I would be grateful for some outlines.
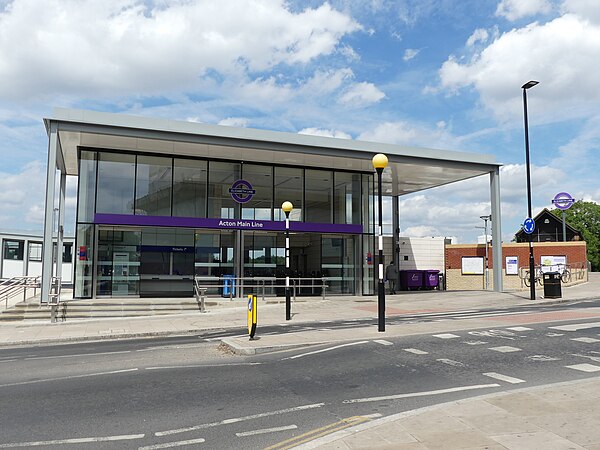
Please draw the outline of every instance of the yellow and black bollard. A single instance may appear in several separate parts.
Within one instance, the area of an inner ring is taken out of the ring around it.
[[[250,294],[248,296],[248,332],[251,340],[253,340],[256,331],[257,321],[257,296]]]

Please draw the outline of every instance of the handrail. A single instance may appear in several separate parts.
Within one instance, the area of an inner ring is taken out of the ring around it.
[[[4,299],[5,311],[9,306],[8,301],[20,294],[23,293],[23,301],[27,300],[27,290],[33,288],[35,297],[36,291],[40,286],[41,276],[19,276],[4,280],[0,282],[0,301]]]
[[[284,284],[286,279],[285,277],[235,277],[231,276],[226,278],[222,277],[194,276],[194,288],[196,300],[200,303],[200,311],[205,313],[204,304],[207,289],[224,288],[229,288],[229,299],[233,300],[233,293],[234,289],[255,288],[262,291],[262,300],[264,301],[265,297],[265,293],[267,289],[271,290],[285,288]],[[293,298],[296,300],[297,289],[304,288],[317,289],[321,289],[322,298],[325,300],[326,288],[330,286],[326,283],[328,277],[309,278],[311,277],[290,277],[290,286],[293,290]]]

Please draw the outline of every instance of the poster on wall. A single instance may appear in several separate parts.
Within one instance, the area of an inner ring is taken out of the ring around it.
[[[518,275],[518,257],[516,256],[506,256],[505,259],[506,275]]]
[[[543,273],[552,272],[558,272],[562,270],[566,264],[566,256],[540,256],[540,262],[541,268]]]
[[[462,257],[462,275],[484,275],[484,257]]]

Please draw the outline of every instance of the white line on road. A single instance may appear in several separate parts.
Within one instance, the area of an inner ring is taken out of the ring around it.
[[[594,322],[592,323],[585,323],[565,325],[550,327],[548,328],[563,331],[576,331],[585,329],[596,328],[600,327],[600,322]]]
[[[4,359],[6,360],[1,360],[0,363],[10,362],[17,361],[17,359]]]
[[[459,336],[451,333],[443,333],[441,334],[437,334],[432,336],[435,337],[442,339],[448,339],[459,338]]]
[[[203,443],[206,441],[202,438],[198,438],[196,439],[186,440],[182,441],[170,442],[140,447],[139,446],[138,450],[154,450],[167,448],[171,448],[196,444]]]
[[[493,372],[489,372],[487,373],[483,373],[483,375],[489,377],[502,381],[513,384],[523,383],[527,381],[520,379],[501,374]]]
[[[600,366],[598,366],[590,364],[579,364],[575,365],[566,366],[564,367],[568,368],[585,372],[595,372],[600,371]]]
[[[534,329],[530,328],[521,326],[516,326],[518,327],[511,327],[507,328],[508,330],[520,332],[525,331],[531,331]]]
[[[100,442],[105,442],[125,440],[132,440],[144,438],[145,434],[138,434],[136,435],[122,435],[116,436],[94,437],[81,438],[63,439],[43,441],[37,441],[14,443],[10,443],[0,444],[0,448],[15,448],[20,447],[43,446],[53,445],[76,444]]]
[[[514,347],[510,346],[498,346],[500,347],[495,347],[489,348],[487,349],[503,353],[517,352],[522,350],[519,348]]]
[[[275,432],[284,431],[290,430],[299,428],[296,426],[298,425],[287,425],[289,426],[285,426],[256,430],[236,433],[236,436],[240,437],[257,435],[262,434],[266,434]]]
[[[381,339],[377,339],[377,340],[372,341],[374,342],[383,345],[388,346],[395,345],[391,342],[386,340]]]
[[[327,348],[306,353],[284,358],[281,360],[295,359],[300,358],[306,356],[317,354],[333,350],[345,347],[363,344],[370,342],[368,341],[358,341],[360,342],[355,342],[344,344],[339,345],[332,347]]]
[[[5,387],[33,384],[49,382],[50,381],[58,381],[62,380],[82,378],[107,375],[123,373],[137,371],[137,368],[133,368],[131,369],[117,370],[113,371],[93,373],[89,374],[75,375],[60,377],[41,379],[28,381],[9,383],[0,385],[0,388]]]
[[[253,415],[227,419],[217,422],[202,424],[194,426],[153,433],[157,436],[163,436],[209,428],[229,424],[250,420],[263,417],[273,416],[286,413],[307,410],[323,407],[325,403],[319,403],[315,404],[312,404],[289,408],[281,410],[261,413]]]
[[[174,369],[200,368],[207,368],[237,366],[251,366],[260,365],[264,363],[258,362],[252,362],[250,363],[235,363],[213,364],[207,364],[185,365],[161,366],[146,367],[145,370],[153,370]]]
[[[95,353],[75,354],[63,355],[47,356],[43,356],[29,357],[23,359],[25,360],[36,360],[47,359],[64,358],[79,357],[92,356],[109,355],[120,354],[131,353],[131,351],[115,351],[113,352],[101,352]]]
[[[465,364],[461,362],[445,358],[440,358],[442,359],[436,359],[436,361],[449,365],[456,367],[465,367]]]
[[[466,386],[451,388],[437,390],[394,395],[375,397],[345,400],[341,403],[347,404],[354,403],[359,403],[389,400],[435,395],[464,391],[470,390],[483,389],[495,387],[500,387],[500,384],[490,384]]]
[[[404,351],[418,355],[424,355],[428,354],[428,352],[413,348],[405,348]]]
[[[600,342],[600,340],[598,339],[587,337],[581,337],[577,338],[572,338],[571,340],[579,342],[588,343],[593,343]]]

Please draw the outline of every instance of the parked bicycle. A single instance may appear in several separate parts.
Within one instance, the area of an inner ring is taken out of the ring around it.
[[[534,284],[537,283],[541,286],[543,286],[543,273],[540,265],[535,267],[534,278]],[[524,272],[523,281],[526,287],[530,287],[530,270],[525,270]]]
[[[561,282],[566,284],[570,282],[572,277],[570,269],[568,265],[564,264],[558,264],[558,271],[560,274],[561,278]]]

